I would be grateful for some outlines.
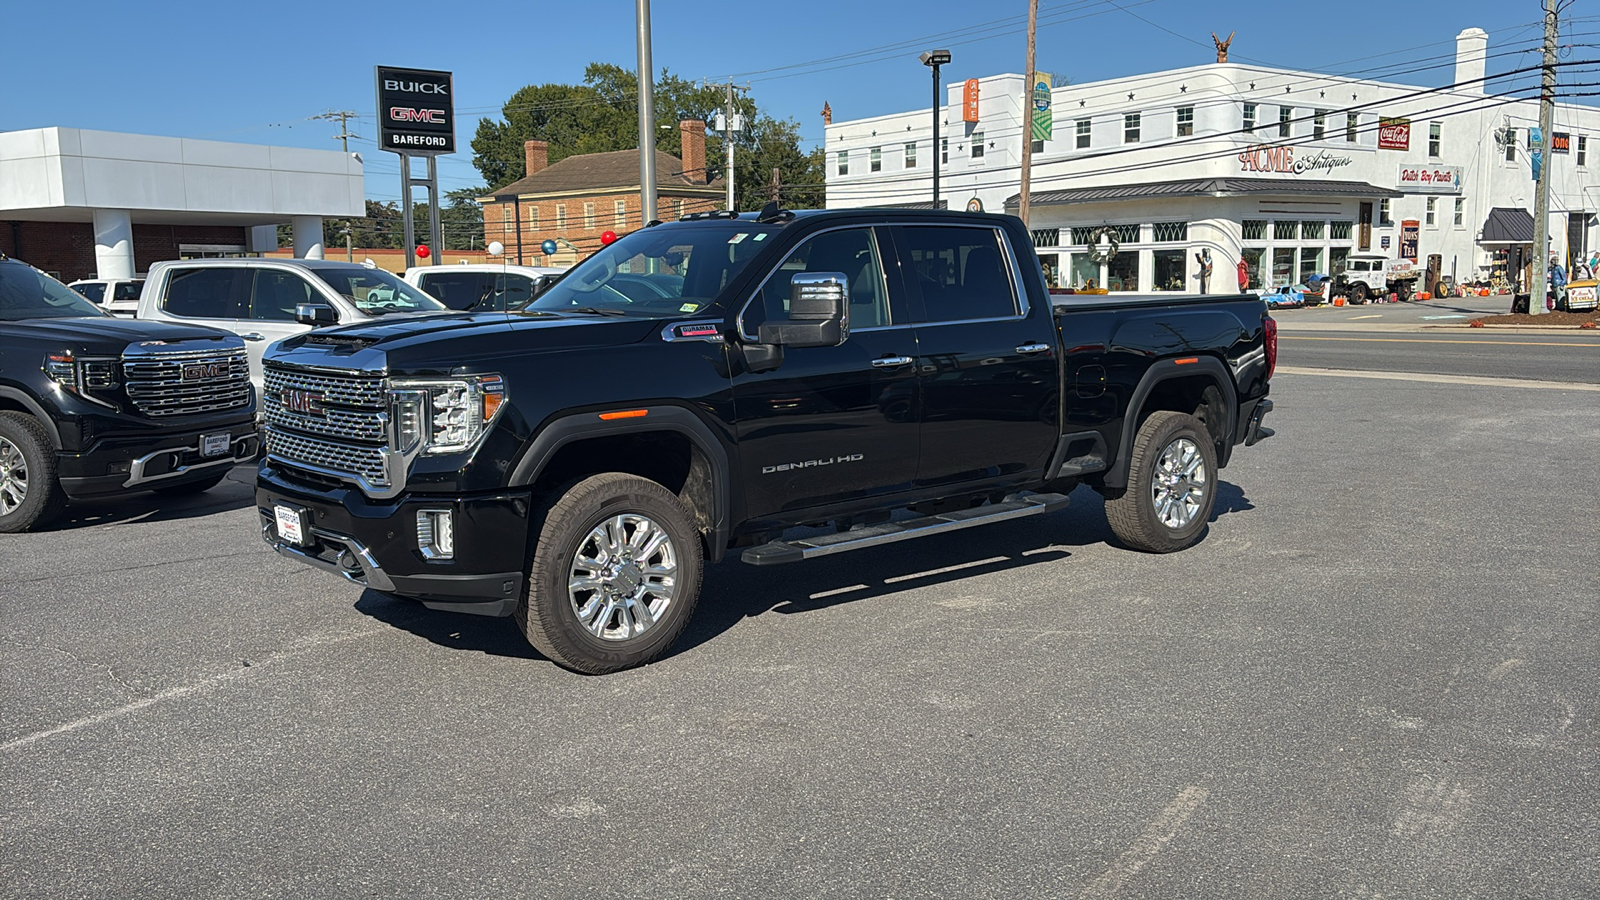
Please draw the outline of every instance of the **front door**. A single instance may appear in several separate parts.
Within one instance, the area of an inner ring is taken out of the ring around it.
[[[1058,438],[1060,400],[1053,315],[1047,310],[1029,310],[1024,302],[1020,273],[1005,250],[1006,235],[995,226],[915,225],[892,230],[910,292],[917,335],[921,389],[921,452],[917,478],[919,488],[1010,477],[1042,469]]]
[[[799,272],[843,272],[849,280],[849,336],[837,347],[787,348],[776,370],[749,372],[738,347],[732,347],[740,477],[748,519],[791,519],[794,511],[908,490],[915,476],[918,456],[916,339],[898,299],[891,296],[883,264],[880,235],[873,228],[861,227],[826,230],[803,241],[767,278],[739,317],[740,341],[754,344],[760,323],[786,318],[790,277]]]

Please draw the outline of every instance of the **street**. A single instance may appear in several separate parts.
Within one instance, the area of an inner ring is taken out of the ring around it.
[[[7,897],[233,896],[1378,898],[1583,897],[1600,891],[1600,747],[1592,687],[1600,674],[1594,521],[1600,490],[1585,458],[1600,430],[1600,391],[1490,383],[1491,378],[1600,383],[1600,338],[1308,330],[1312,310],[1286,312],[1272,439],[1234,455],[1206,539],[1182,554],[1146,556],[1116,547],[1097,495],[1081,487],[1063,512],[771,570],[727,562],[707,568],[702,605],[684,640],[659,664],[606,677],[581,678],[536,657],[511,622],[431,612],[277,557],[260,540],[248,466],[195,500],[159,502],[152,495],[74,510],[59,530],[4,537],[0,579],[0,873]],[[1304,368],[1484,375],[1470,382],[1300,373]]]

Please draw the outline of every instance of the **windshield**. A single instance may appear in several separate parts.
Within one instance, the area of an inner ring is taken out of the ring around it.
[[[0,262],[0,321],[12,321],[37,318],[106,317],[107,314],[83,297],[52,278],[24,264],[13,261]]]
[[[566,273],[557,282],[525,308],[535,310],[591,309],[651,317],[668,317],[697,313],[710,306],[722,291],[777,232],[779,226],[736,220],[722,220],[657,226],[632,233],[598,251]]]
[[[313,268],[316,276],[350,301],[363,313],[373,316],[395,313],[442,310],[447,308],[436,299],[402,281],[391,273],[378,269],[331,269]]]

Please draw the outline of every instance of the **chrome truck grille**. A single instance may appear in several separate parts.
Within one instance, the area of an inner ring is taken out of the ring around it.
[[[219,350],[179,351],[123,355],[123,372],[126,393],[135,407],[146,416],[160,418],[218,412],[247,407],[251,399],[248,358],[243,348]]]
[[[381,494],[395,485],[386,464],[389,457],[385,378],[381,375],[357,372],[308,371],[269,363],[265,363],[262,405],[268,456],[286,465],[353,482],[372,493]]]

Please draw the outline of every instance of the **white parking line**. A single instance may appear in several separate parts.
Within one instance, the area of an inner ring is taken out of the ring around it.
[[[1127,850],[1122,853],[1112,867],[1093,882],[1079,895],[1080,900],[1100,900],[1115,897],[1125,882],[1145,867],[1172,839],[1183,824],[1209,796],[1209,791],[1199,786],[1189,786],[1164,808]]]
[[[259,662],[213,676],[191,684],[179,686],[105,712],[86,717],[52,728],[20,736],[0,745],[0,752],[17,749],[57,735],[74,731],[127,715],[154,705],[200,692],[248,674],[266,664],[306,654],[322,647],[356,640],[376,634],[386,629],[370,629],[359,633],[323,639],[313,639],[290,649],[266,657]]]
[[[1276,374],[1346,377],[1464,385],[1600,392],[1600,384],[1571,383],[1475,376],[1459,376],[1416,373],[1326,369],[1307,367],[1279,366],[1275,369]]]

